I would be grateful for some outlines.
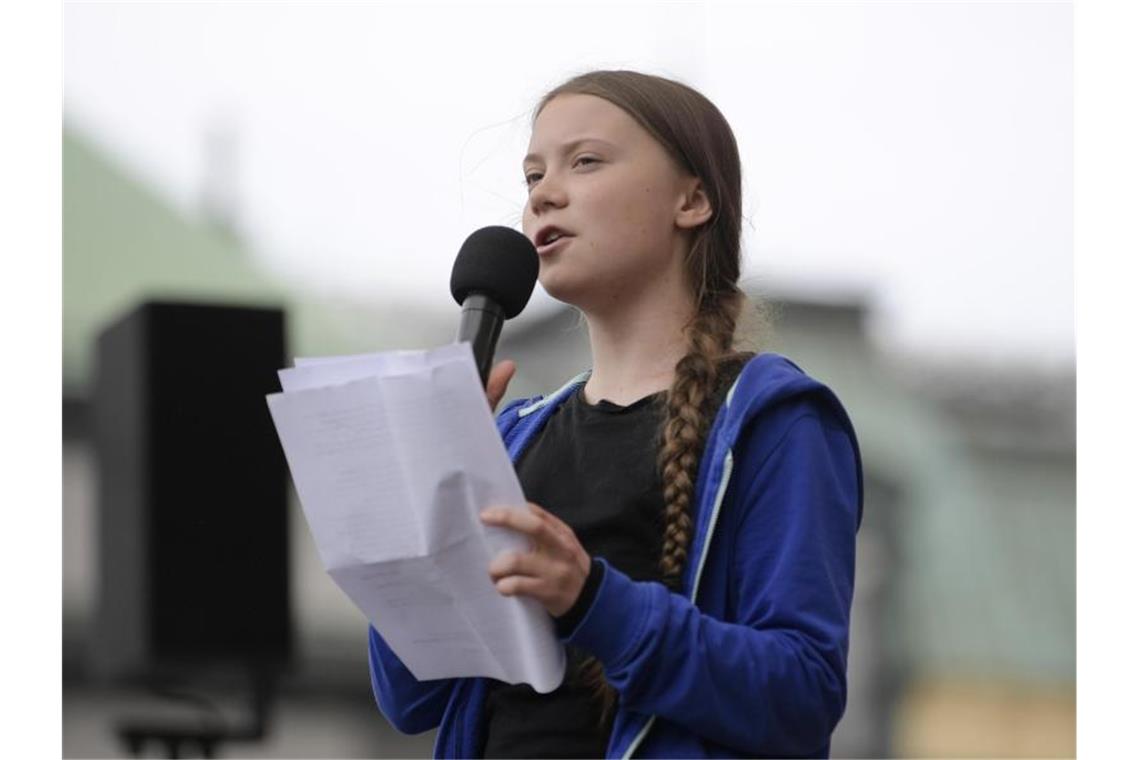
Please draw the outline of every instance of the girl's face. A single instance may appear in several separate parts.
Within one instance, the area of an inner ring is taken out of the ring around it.
[[[552,297],[585,310],[610,308],[619,298],[629,298],[664,273],[678,275],[684,239],[678,221],[692,177],[685,178],[662,146],[622,109],[595,95],[565,94],[552,99],[537,116],[523,168],[529,194],[523,217],[523,231],[540,250],[539,281]],[[570,235],[547,249],[544,230],[554,226]]]

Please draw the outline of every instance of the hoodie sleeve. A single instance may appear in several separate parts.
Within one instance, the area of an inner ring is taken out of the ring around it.
[[[852,433],[824,406],[800,403],[775,446],[754,432],[739,439],[733,477],[726,498],[740,501],[717,530],[728,532],[733,559],[730,595],[734,619],[731,623],[704,613],[685,597],[656,582],[635,582],[608,564],[593,606],[567,640],[598,655],[626,710],[660,716],[705,738],[749,755],[802,755],[824,747],[845,708],[849,619],[854,577],[854,545],[861,501],[858,456]]]
[[[369,666],[373,691],[378,707],[393,727],[405,734],[416,734],[436,727],[440,724],[445,709],[457,679],[445,679],[418,681],[389,647],[373,626],[369,625],[368,631],[369,645]]]

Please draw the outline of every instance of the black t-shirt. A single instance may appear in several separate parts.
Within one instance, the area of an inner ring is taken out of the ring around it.
[[[657,464],[660,428],[665,412],[665,392],[648,395],[623,408],[604,399],[592,406],[584,399],[581,386],[552,413],[515,465],[526,498],[554,514],[572,528],[586,552],[593,557],[601,557],[634,580],[662,580],[659,566],[664,530],[663,486]],[[510,685],[492,680],[484,707],[485,733],[484,757],[603,757],[612,727],[612,715],[599,726],[600,706],[578,676],[578,667],[587,653],[568,645],[566,678],[552,693],[540,694],[527,684]],[[715,413],[737,372],[727,372],[708,406]],[[583,603],[565,617],[586,612]]]
[[[665,392],[649,395],[623,408],[604,399],[591,406],[582,395],[583,385],[556,409],[515,465],[525,496],[570,525],[588,554],[602,557],[636,580],[657,579],[663,532],[663,497],[661,479],[656,467],[657,437],[664,409]],[[586,655],[574,646],[567,647],[566,679],[553,693],[539,694],[530,686],[492,682],[485,705],[486,737],[483,757],[603,757],[613,720],[599,726],[600,708],[578,676],[578,667]]]

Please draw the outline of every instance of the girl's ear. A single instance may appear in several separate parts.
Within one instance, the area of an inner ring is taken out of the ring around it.
[[[676,226],[686,229],[697,227],[706,222],[713,214],[712,206],[700,180],[696,178],[690,178],[685,186],[686,193],[682,198],[675,217]]]

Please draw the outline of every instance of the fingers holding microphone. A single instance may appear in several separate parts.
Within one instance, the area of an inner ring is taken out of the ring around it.
[[[486,393],[492,412],[496,409],[506,392],[509,383],[515,373],[517,366],[513,360],[505,360],[496,364],[488,374]]]

